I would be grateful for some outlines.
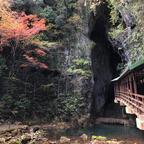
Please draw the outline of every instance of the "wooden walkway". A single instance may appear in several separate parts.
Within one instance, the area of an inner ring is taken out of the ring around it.
[[[142,114],[144,114],[144,96],[142,95],[137,94],[129,92],[118,92],[120,93],[115,93],[115,101],[117,101],[121,102],[127,106],[132,112],[132,113],[137,115],[138,116]]]
[[[114,83],[114,90],[115,98],[115,102],[119,102],[124,104],[126,107],[126,112],[129,114],[135,114],[137,117],[136,121],[138,129],[144,130],[144,60],[142,60],[137,63],[128,67],[119,77],[111,81]]]

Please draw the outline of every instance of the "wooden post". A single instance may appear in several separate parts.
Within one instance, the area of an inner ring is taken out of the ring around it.
[[[137,94],[137,87],[136,82],[136,78],[134,74],[134,71],[132,74],[133,78],[134,88],[134,93]],[[138,98],[139,97],[135,96],[135,99],[138,100]],[[138,114],[138,110],[137,108],[137,112]],[[136,101],[135,104],[137,103]]]
[[[132,75],[129,76],[130,88],[130,92],[133,93],[132,86]]]
[[[134,85],[134,93],[138,94],[137,93],[137,90],[136,79],[134,75],[134,73],[132,73]]]

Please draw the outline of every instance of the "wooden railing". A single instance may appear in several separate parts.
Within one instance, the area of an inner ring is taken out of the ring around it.
[[[140,95],[138,94],[132,93],[129,91],[125,92],[121,91],[122,92],[116,92],[115,95],[115,99],[118,101],[122,102],[124,104],[134,112],[134,114],[138,115],[136,116],[143,114],[144,112],[144,95]]]

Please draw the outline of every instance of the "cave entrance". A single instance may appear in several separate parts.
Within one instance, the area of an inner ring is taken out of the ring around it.
[[[92,48],[91,55],[92,67],[94,82],[92,97],[91,114],[94,116],[102,115],[105,110],[105,109],[109,104],[113,104],[114,100],[114,90],[113,85],[111,82],[112,79],[118,76],[118,72],[117,67],[120,62],[121,64],[121,58],[119,54],[115,51],[114,52],[114,48],[110,42],[108,37],[107,32],[109,25],[109,18],[107,10],[105,13],[103,10],[105,9],[106,10],[108,9],[106,8],[101,8],[102,10],[101,12],[99,9],[100,17],[99,14],[95,15],[92,13],[91,13],[89,21],[89,38],[93,41],[95,42],[95,46]]]

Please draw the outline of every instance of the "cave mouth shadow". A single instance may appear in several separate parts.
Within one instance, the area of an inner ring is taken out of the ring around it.
[[[105,15],[102,17],[97,18],[97,17],[92,14],[89,23],[89,38],[97,44],[95,45],[101,45],[100,49],[96,46],[92,49],[91,54],[92,68],[94,80],[94,87],[97,87],[95,86],[97,83],[97,78],[99,74],[98,75],[98,71],[102,77],[106,77],[105,74],[107,73],[112,76],[111,77],[109,76],[107,84],[107,89],[104,95],[105,99],[105,101],[100,113],[106,108],[108,104],[112,103],[113,105],[114,101],[114,87],[112,83],[111,82],[112,79],[118,76],[119,71],[117,69],[118,64],[122,62],[120,55],[115,51],[113,50],[115,49],[112,45],[108,38],[107,29],[109,24],[109,20],[107,15]],[[97,116],[99,112],[96,111],[96,99],[97,95],[95,95],[95,88],[93,88],[92,97],[91,112],[91,116],[92,114],[94,118],[96,114]],[[101,63],[102,63],[105,62],[106,64],[105,72],[101,67],[102,67]],[[99,67],[95,68],[96,67],[95,64],[99,64]],[[106,78],[103,78],[104,83],[106,80],[107,82]],[[104,61],[102,59],[103,57]],[[95,54],[96,53],[98,54]]]
[[[102,42],[106,40],[106,32],[105,23],[103,18],[99,18],[96,22],[94,28],[93,26],[93,30],[91,30],[91,34],[89,34],[91,40],[92,40],[96,42]]]

